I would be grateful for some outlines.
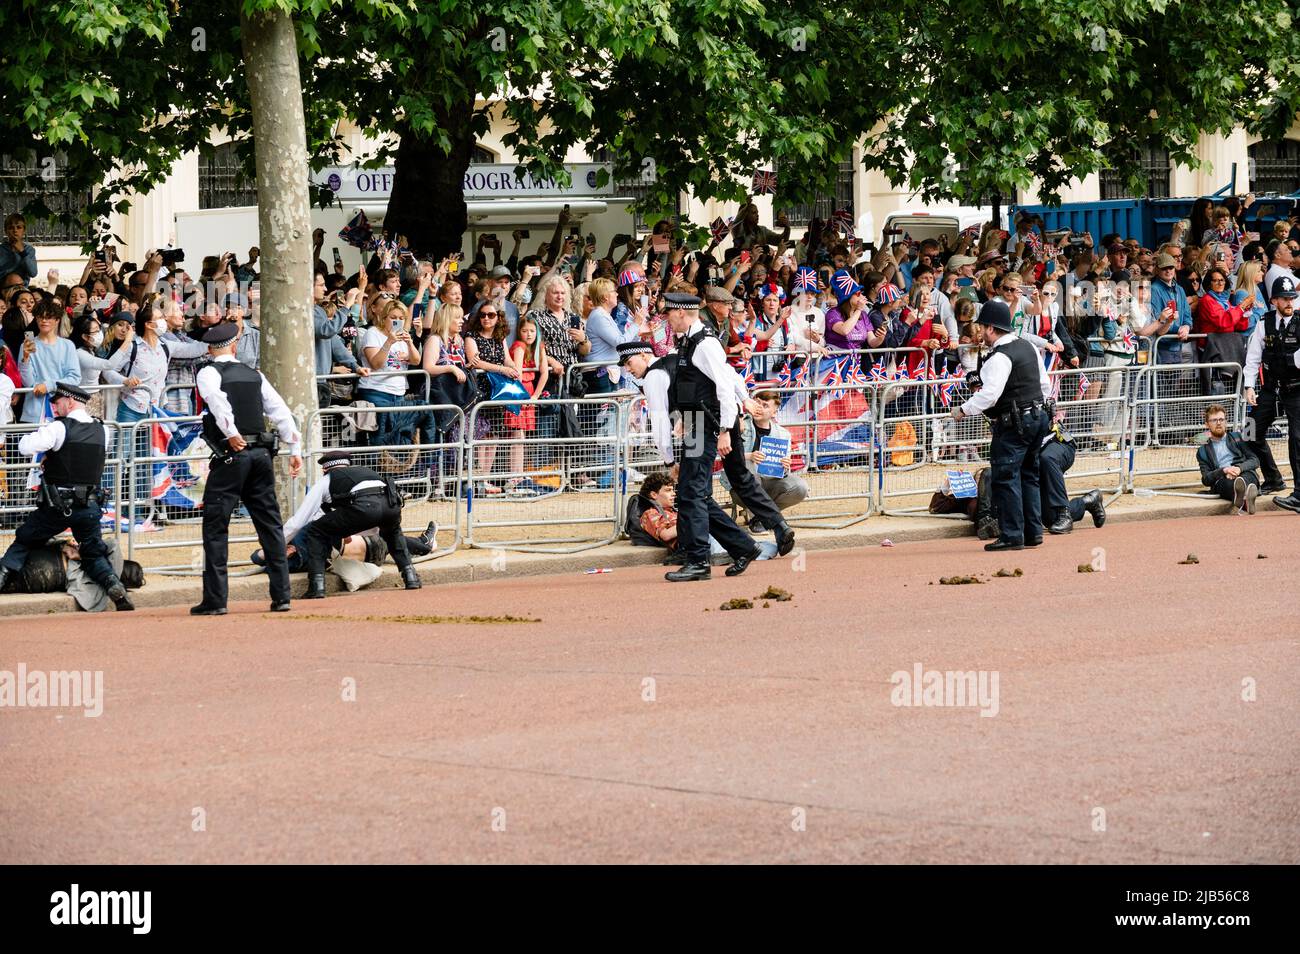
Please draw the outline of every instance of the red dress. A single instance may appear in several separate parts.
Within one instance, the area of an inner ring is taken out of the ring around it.
[[[516,342],[511,349],[512,355],[518,360],[520,353],[523,352],[522,368],[520,382],[529,395],[536,397],[535,386],[537,378],[537,371],[532,350],[523,342]],[[531,431],[536,428],[536,405],[522,405],[518,415],[506,409],[504,413],[504,427],[508,430]]]

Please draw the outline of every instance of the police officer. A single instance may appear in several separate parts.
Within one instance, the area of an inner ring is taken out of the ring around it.
[[[118,611],[135,610],[125,588],[111,567],[100,529],[102,513],[100,488],[108,444],[108,429],[84,410],[91,394],[72,384],[57,382],[50,402],[56,417],[33,432],[24,435],[18,445],[20,453],[31,457],[44,452],[38,507],[16,531],[15,540],[0,560],[0,591],[12,576],[22,571],[28,553],[68,527],[77,541],[83,568],[105,590]]]
[[[202,602],[189,610],[192,615],[226,615],[227,588],[228,531],[231,514],[242,499],[253,522],[266,563],[273,612],[284,612],[290,609],[290,590],[285,541],[275,490],[273,462],[277,446],[277,433],[263,430],[268,417],[291,452],[290,469],[293,477],[301,473],[300,438],[288,407],[262,374],[237,361],[234,354],[239,329],[232,323],[221,323],[209,329],[203,336],[213,360],[196,374],[196,386],[206,406],[202,422],[202,435],[214,452],[203,496],[203,536],[204,562]]]
[[[325,598],[325,564],[330,548],[344,538],[377,527],[402,576],[406,590],[421,589],[421,580],[412,563],[401,528],[402,502],[392,482],[368,467],[352,465],[348,452],[338,450],[323,454],[319,461],[323,476],[309,490],[303,502],[285,527],[285,538],[293,541],[304,528],[303,546],[309,584],[303,599]]]
[[[977,372],[981,386],[967,402],[951,411],[955,420],[981,412],[988,417],[992,431],[991,470],[1000,526],[999,538],[985,545],[986,551],[1017,550],[1041,544],[1040,449],[1050,423],[1045,405],[1050,392],[1050,380],[1034,346],[1014,333],[1008,305],[995,298],[983,306],[978,317],[989,355],[980,357]]]
[[[1267,433],[1281,410],[1288,420],[1288,453],[1294,488],[1290,495],[1273,497],[1274,503],[1284,509],[1300,513],[1300,363],[1300,323],[1295,315],[1296,279],[1288,274],[1274,279],[1270,291],[1271,308],[1257,323],[1248,343],[1244,372],[1245,398],[1249,407],[1248,446],[1259,459],[1264,482],[1260,492],[1273,492],[1285,489],[1285,485],[1267,441]],[[1263,367],[1263,381],[1257,394],[1254,386]]]
[[[1090,513],[1095,527],[1101,527],[1105,522],[1106,514],[1101,492],[1095,489],[1080,497],[1071,499],[1068,495],[1064,476],[1076,458],[1075,439],[1057,422],[1049,425],[1050,429],[1043,440],[1040,451],[1041,520],[1051,534],[1060,535],[1071,532],[1076,521],[1082,520],[1085,513]]]
[[[657,360],[644,371],[643,386],[656,442],[666,464],[675,463],[669,411],[680,412],[683,429],[683,459],[678,466],[677,493],[679,548],[687,561],[681,568],[667,573],[665,579],[676,582],[710,579],[710,535],[732,556],[733,564],[725,570],[727,576],[738,576],[761,554],[752,537],[735,523],[714,500],[712,489],[712,469],[715,456],[730,452],[731,434],[738,413],[737,395],[722,346],[698,315],[700,300],[688,294],[672,293],[665,295],[667,321],[680,340],[678,353]],[[650,350],[648,345],[631,343],[620,346],[620,364],[628,364],[629,356]],[[631,372],[637,377],[644,366],[644,357]]]

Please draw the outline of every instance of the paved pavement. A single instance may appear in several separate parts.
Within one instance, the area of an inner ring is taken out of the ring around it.
[[[267,615],[263,596],[220,619],[190,619],[181,607],[120,614],[9,618],[0,624],[0,670],[103,670],[103,715],[88,719],[73,709],[0,709],[0,862],[817,862],[1300,862],[1300,651],[1290,591],[1297,576],[1295,516],[1274,512],[1085,528],[1026,553],[986,555],[971,537],[803,554],[802,560],[757,564],[741,579],[669,586],[656,566],[621,567],[609,574],[514,575],[509,566],[491,583],[362,592]],[[894,706],[892,676],[922,670],[996,672],[982,707]],[[770,584],[790,590],[793,601],[722,613],[724,599],[754,596]],[[433,614],[535,617],[540,623],[398,621]],[[1020,568],[1024,576],[944,587],[939,577]],[[1103,572],[1075,572],[1096,560]]]

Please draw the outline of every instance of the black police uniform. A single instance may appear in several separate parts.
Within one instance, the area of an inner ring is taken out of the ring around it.
[[[265,559],[272,607],[287,607],[290,600],[290,586],[283,526],[276,496],[273,465],[275,436],[264,432],[265,423],[261,373],[237,361],[219,361],[212,364],[222,377],[220,387],[230,404],[236,428],[249,445],[242,451],[233,453],[209,408],[202,418],[202,436],[214,450],[203,498],[203,538],[204,560],[202,604],[192,610],[225,610],[228,593],[227,569],[229,524],[232,513],[242,499],[253,523]]]
[[[1254,423],[1254,439],[1246,443],[1260,460],[1262,475],[1266,485],[1285,485],[1267,438],[1267,432],[1279,415],[1284,414],[1288,422],[1288,454],[1292,472],[1293,487],[1292,496],[1300,496],[1300,420],[1300,369],[1295,368],[1295,353],[1300,347],[1300,311],[1294,313],[1289,321],[1283,322],[1274,310],[1269,310],[1259,321],[1264,326],[1262,361],[1263,381],[1258,392],[1256,405],[1248,409],[1248,416]],[[1255,382],[1246,382],[1247,387],[1253,386]]]
[[[1041,367],[1036,349],[1025,339],[1017,338],[995,349],[1011,361],[1012,367],[1002,392],[995,404],[984,412],[990,421],[992,440],[990,465],[1001,530],[999,541],[1005,544],[1034,544],[1041,541],[1040,447],[1050,422],[1044,406],[1039,374]],[[978,367],[982,370],[984,360],[982,356]]]
[[[651,368],[665,371],[669,377],[669,407],[683,416],[683,452],[679,467],[677,502],[680,549],[689,565],[709,565],[709,540],[710,534],[734,558],[751,558],[758,552],[753,538],[730,518],[717,503],[712,494],[712,470],[717,451],[721,412],[714,382],[692,362],[696,349],[711,334],[707,326],[680,341],[678,354],[661,358]]]
[[[1058,533],[1068,532],[1073,523],[1080,521],[1086,513],[1092,512],[1095,526],[1101,526],[1105,520],[1105,510],[1100,491],[1094,489],[1081,497],[1069,498],[1064,477],[1076,459],[1076,445],[1073,437],[1060,427],[1049,422],[1049,428],[1040,449],[1041,524]],[[1068,522],[1062,516],[1068,513]]]
[[[66,435],[59,449],[46,451],[42,464],[42,480],[37,508],[16,531],[15,540],[0,560],[0,588],[11,573],[20,572],[30,551],[41,546],[65,529],[70,529],[78,544],[81,562],[89,577],[105,589],[120,610],[134,609],[108,559],[108,549],[102,538],[100,524],[102,514],[100,485],[106,459],[107,441],[104,426],[99,420],[86,422],[67,417],[58,417]]]
[[[307,525],[303,538],[309,585],[306,598],[317,598],[324,595],[324,572],[329,551],[335,542],[376,526],[410,590],[420,588],[420,580],[414,569],[401,528],[401,499],[390,481],[370,468],[357,465],[333,467],[321,478],[327,481],[329,501],[321,501],[323,515]],[[358,485],[374,482],[383,485],[354,490]]]

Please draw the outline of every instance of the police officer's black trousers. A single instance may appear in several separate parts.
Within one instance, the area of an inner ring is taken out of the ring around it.
[[[343,504],[308,524],[303,534],[306,568],[309,574],[324,573],[330,549],[336,541],[377,526],[398,569],[405,569],[411,562],[405,538],[401,531],[401,508],[389,504],[384,494],[377,493],[360,497],[351,502]]]
[[[738,497],[753,521],[758,520],[768,529],[774,528],[784,520],[779,509],[765,490],[756,476],[747,466],[741,432],[739,413],[737,419],[730,432],[731,450],[723,459],[724,470],[731,485],[733,496]]]
[[[1300,387],[1288,394],[1280,396],[1277,391],[1268,389],[1257,392],[1257,405],[1248,409],[1248,416],[1253,423],[1255,439],[1246,443],[1260,460],[1261,477],[1265,483],[1283,483],[1282,477],[1266,438],[1268,431],[1280,413],[1286,416],[1288,424],[1288,456],[1292,471],[1293,495],[1300,496],[1300,414]]]
[[[1069,499],[1064,476],[1076,458],[1076,447],[1072,444],[1053,439],[1040,449],[1040,472],[1041,522],[1042,526],[1050,526],[1061,509],[1068,508],[1072,521],[1081,521],[1086,511],[1081,498]]]
[[[265,560],[272,602],[288,602],[291,596],[282,521],[276,497],[272,455],[266,448],[249,448],[236,454],[226,463],[214,458],[210,467],[203,498],[203,605],[214,608],[225,608],[228,591],[227,574],[229,521],[241,499],[254,525]]]
[[[30,515],[16,531],[14,542],[0,559],[4,566],[15,571],[21,571],[30,550],[40,547],[65,529],[70,528],[78,544],[82,566],[90,577],[106,590],[119,582],[108,559],[108,550],[102,538],[100,526],[102,511],[97,505],[73,508],[70,516],[43,504]]]
[[[681,550],[689,564],[708,564],[710,554],[710,534],[733,557],[748,556],[758,549],[754,539],[728,516],[714,500],[712,468],[717,452],[717,436],[705,413],[683,412],[684,441],[677,490],[678,530]]]
[[[999,539],[1012,543],[1023,543],[1026,539],[1035,540],[1041,536],[1042,506],[1040,491],[1040,445],[1048,425],[1047,413],[1041,408],[1035,408],[1020,414],[1023,431],[1011,425],[994,422],[990,465],[1001,531]]]

